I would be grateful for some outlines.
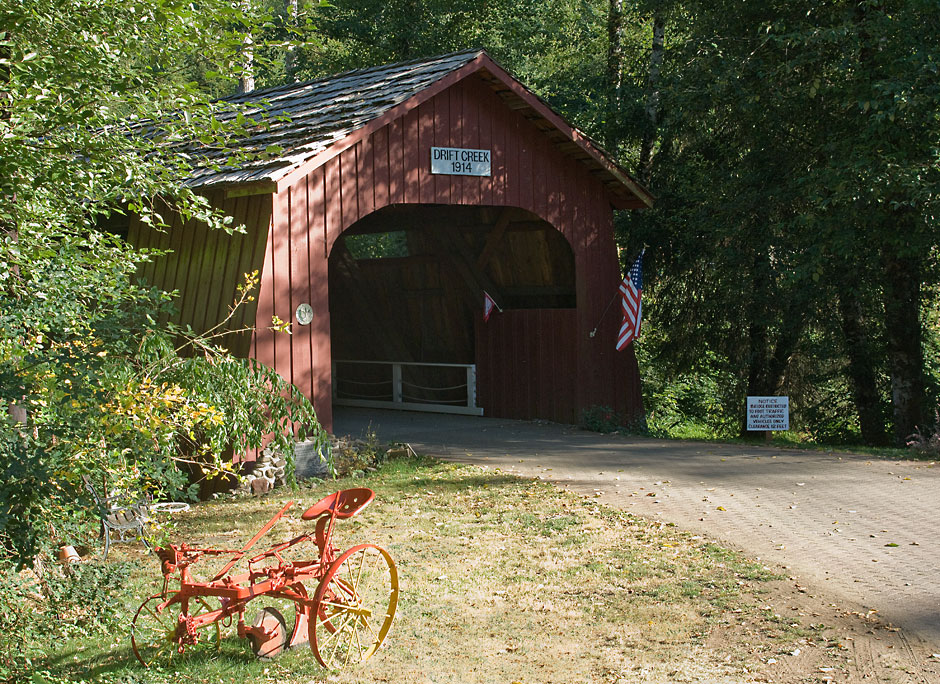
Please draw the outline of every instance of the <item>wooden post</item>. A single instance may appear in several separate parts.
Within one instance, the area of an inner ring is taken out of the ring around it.
[[[468,408],[475,408],[476,394],[476,369],[475,365],[469,365],[466,370],[467,386],[467,404]]]
[[[398,404],[402,403],[402,367],[400,363],[392,363],[392,402]]]

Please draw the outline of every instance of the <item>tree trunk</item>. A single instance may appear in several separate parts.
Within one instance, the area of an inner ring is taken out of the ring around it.
[[[607,120],[605,128],[605,144],[608,150],[616,156],[620,142],[620,122],[622,87],[623,57],[623,25],[624,21],[623,0],[609,0],[607,23],[608,33],[607,77],[608,94],[607,101]]]
[[[840,280],[839,285],[839,308],[840,324],[848,362],[847,373],[860,425],[862,438],[867,445],[885,446],[888,441],[883,409],[876,379],[875,359],[870,342],[870,329],[865,324],[861,305],[850,285]]]
[[[765,324],[759,321],[752,321],[749,326],[749,335],[750,355],[748,381],[748,395],[772,395],[780,391],[784,383],[791,358],[795,350],[806,325],[806,317],[801,313],[806,310],[801,303],[794,301],[782,316],[784,322],[776,339],[772,340]]]
[[[251,35],[245,37],[243,52],[244,60],[241,75],[239,79],[239,93],[243,94],[252,92],[255,88],[253,53],[253,45]]]
[[[297,81],[296,77],[298,66],[298,51],[296,43],[297,36],[292,33],[297,27],[299,12],[298,0],[286,0],[286,20],[289,26],[288,33],[288,45],[285,54],[285,71],[288,81],[293,82]]]
[[[239,93],[245,94],[251,92],[255,89],[254,64],[254,45],[253,38],[250,31],[247,31],[243,40],[242,57],[243,61],[241,73],[239,79]],[[251,0],[242,0],[242,9],[247,14],[251,12]]]
[[[664,21],[661,10],[657,9],[653,16],[653,32],[650,59],[647,100],[645,108],[646,119],[641,146],[639,166],[639,176],[642,183],[649,184],[651,173],[652,151],[657,136],[660,101],[660,77],[664,54]]]
[[[895,442],[900,445],[923,424],[924,412],[924,364],[920,315],[921,303],[921,279],[922,265],[919,257],[907,257],[903,259],[895,254],[884,255],[884,297],[886,336],[890,365],[892,401]]]
[[[764,252],[754,255],[751,277],[752,281],[751,302],[747,308],[749,349],[747,396],[773,396],[779,392],[784,383],[791,358],[807,325],[806,302],[796,295],[790,295],[786,310],[780,315],[768,308],[767,303],[779,299],[767,282],[767,275],[771,270],[768,257]],[[782,320],[778,326],[780,331],[773,340],[767,326],[778,314]],[[747,436],[746,422],[741,425],[741,436]]]
[[[775,388],[771,386],[769,378],[769,336],[766,326],[760,322],[752,321],[748,328],[748,342],[749,348],[747,394],[750,396],[755,395],[769,395],[775,393]]]
[[[762,254],[755,254],[751,266],[751,276],[752,286],[749,301],[745,311],[747,323],[748,338],[747,371],[748,369],[746,392],[746,396],[761,396],[773,394],[774,390],[768,386],[769,335],[766,322],[768,313],[763,303],[767,301],[764,263],[766,259]],[[741,437],[749,437],[745,415],[740,430]]]

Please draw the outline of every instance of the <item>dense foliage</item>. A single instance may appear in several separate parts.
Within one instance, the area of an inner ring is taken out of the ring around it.
[[[4,563],[0,567],[3,572],[3,590],[0,594],[0,682],[44,682],[63,681],[44,672],[39,663],[47,663],[50,644],[76,638],[88,637],[100,639],[122,630],[127,619],[123,603],[117,599],[126,591],[127,581],[136,565],[130,562],[114,562],[106,564],[76,564],[66,573],[53,571],[44,573],[41,581],[34,575],[26,573],[16,574]]]
[[[721,435],[740,431],[745,394],[791,395],[795,425],[807,439],[887,443],[927,429],[940,384],[937,208],[940,143],[940,14],[929,0],[836,0],[816,2],[557,0],[542,2],[403,0],[399,2],[275,0],[185,2],[181,0],[0,0],[0,413],[4,420],[0,443],[0,540],[6,553],[26,559],[40,542],[64,539],[77,516],[78,475],[105,470],[117,487],[151,486],[166,496],[185,486],[179,464],[196,460],[209,471],[223,466],[231,450],[255,446],[267,430],[286,444],[293,424],[317,428],[310,405],[269,370],[232,359],[209,340],[160,324],[173,297],[139,283],[136,269],[150,257],[99,227],[123,212],[134,212],[159,228],[163,219],[152,199],[162,196],[172,209],[227,231],[238,230],[179,183],[192,162],[171,143],[197,138],[207,145],[230,144],[245,118],[221,124],[212,97],[252,84],[264,85],[480,45],[635,171],[658,197],[656,209],[617,217],[626,258],[647,243],[646,335],[636,343],[646,379],[649,424],[661,432],[677,434],[692,424]],[[147,136],[127,136],[126,125],[158,121]]]
[[[650,183],[661,198],[658,209],[634,223],[640,238],[650,243],[656,271],[650,309],[655,326],[668,343],[651,360],[683,372],[696,366],[705,350],[715,352],[737,382],[736,402],[745,394],[791,394],[799,426],[811,436],[829,440],[861,438],[870,443],[901,442],[927,419],[928,396],[936,396],[936,375],[931,374],[923,352],[936,346],[936,330],[925,324],[936,296],[939,235],[936,217],[940,174],[938,167],[940,34],[935,2],[685,3],[668,11],[674,37],[662,83],[663,115]]]
[[[673,416],[669,421],[732,436],[740,431],[746,394],[790,394],[794,424],[805,439],[898,444],[930,419],[940,383],[937,369],[938,199],[940,132],[940,11],[933,0],[842,0],[801,2],[563,0],[519,5],[496,1],[468,5],[450,0],[405,0],[387,3],[336,1],[325,7],[300,4],[299,14],[314,19],[324,38],[294,61],[296,78],[480,45],[622,160],[659,198],[653,211],[620,215],[618,225],[626,259],[647,243],[647,336],[639,341],[650,414]],[[710,400],[676,401],[690,392],[710,394]]]
[[[93,523],[81,487],[81,474],[107,475],[108,485],[130,495],[185,496],[193,493],[188,474],[204,477],[231,468],[231,453],[261,445],[267,433],[289,451],[293,426],[301,425],[323,439],[310,403],[269,369],[230,357],[209,335],[198,336],[160,323],[173,298],[138,281],[137,268],[154,254],[140,251],[100,227],[115,215],[132,211],[159,230],[163,220],[153,199],[159,196],[174,210],[228,232],[239,229],[180,184],[192,160],[173,150],[172,142],[198,137],[220,145],[237,132],[217,121],[209,64],[229,79],[238,75],[244,37],[256,17],[211,0],[197,6],[174,0],[3,0],[0,4],[0,426],[0,556],[24,562],[45,546],[71,542]],[[147,136],[128,136],[126,123],[158,121]],[[205,80],[200,87],[186,79],[195,71]],[[252,296],[247,281],[241,303]]]

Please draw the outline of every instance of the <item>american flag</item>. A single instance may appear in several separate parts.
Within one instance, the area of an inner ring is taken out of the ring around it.
[[[638,257],[619,287],[622,297],[621,306],[623,314],[623,321],[619,333],[616,346],[617,352],[625,349],[633,339],[639,337],[642,318],[642,305],[641,301],[642,289],[642,265],[645,248]]]
[[[492,313],[494,309],[498,309],[497,305],[490,295],[484,291],[484,322],[488,322],[489,318]]]

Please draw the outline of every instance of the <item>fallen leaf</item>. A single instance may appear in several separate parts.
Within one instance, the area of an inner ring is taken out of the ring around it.
[[[727,509],[722,506],[719,506],[715,509],[721,511],[726,511]]]

